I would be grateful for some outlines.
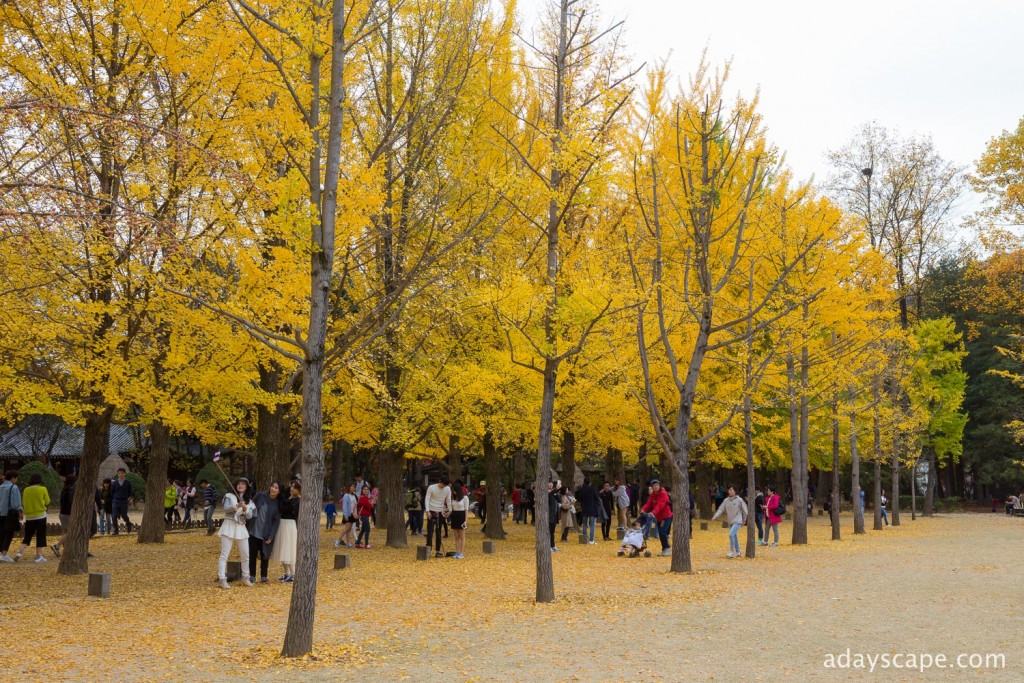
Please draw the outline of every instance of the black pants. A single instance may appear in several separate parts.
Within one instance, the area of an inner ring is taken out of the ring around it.
[[[121,502],[115,501],[112,508],[113,510],[114,522],[114,534],[118,534],[118,524],[120,519],[124,519],[126,533],[131,531],[132,526],[128,516],[128,501]]]
[[[523,524],[527,524],[527,516],[528,514],[530,519],[529,523],[532,525],[535,525],[535,511],[534,507],[532,503],[521,503],[522,511],[521,520]]]
[[[557,526],[557,522],[549,522],[550,542],[552,549],[556,547],[555,540],[555,531]]]
[[[249,547],[249,575],[254,581],[256,578],[257,560],[259,560],[260,570],[260,577],[266,579],[268,576],[268,569],[270,552],[267,546],[262,539],[250,535],[248,539]]]
[[[0,518],[0,553],[6,553],[9,549],[18,528],[18,519],[17,514],[15,511],[13,517]]]
[[[24,534],[23,545],[27,546],[31,546],[31,540],[35,538],[37,548],[45,548],[47,545],[47,521],[45,517],[44,519],[26,520],[24,524]]]
[[[168,525],[172,523],[175,510],[175,507],[165,507],[165,511],[164,515],[165,521]]]
[[[763,515],[756,515],[755,520],[757,528],[758,536],[758,541],[763,540],[764,536],[764,519]]]
[[[610,540],[610,531],[612,522],[611,518],[611,514],[605,511],[605,515],[602,519],[601,526],[602,532],[602,536],[604,540]]]
[[[426,546],[429,548],[434,542],[435,551],[440,553],[442,545],[442,526],[445,522],[444,517],[437,513],[428,513],[427,531],[426,538]]]

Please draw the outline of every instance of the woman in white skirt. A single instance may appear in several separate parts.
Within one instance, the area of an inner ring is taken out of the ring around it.
[[[224,496],[223,505],[225,516],[219,531],[221,546],[218,568],[219,587],[226,589],[230,588],[226,576],[227,562],[233,545],[237,545],[240,554],[243,585],[252,586],[249,571],[249,560],[248,533],[245,523],[256,513],[256,507],[251,501],[251,494],[248,480],[243,477],[234,482],[234,491],[229,492]]]
[[[288,583],[294,582],[294,570],[297,553],[297,521],[301,492],[301,486],[297,481],[293,481],[290,487],[290,497],[281,502],[281,518],[277,533],[273,543],[271,560],[275,562],[281,562],[285,573],[279,580]]]

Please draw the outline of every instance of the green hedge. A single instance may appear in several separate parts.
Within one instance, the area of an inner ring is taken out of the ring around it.
[[[145,502],[146,496],[146,483],[144,478],[139,474],[135,472],[126,473],[126,480],[130,482],[132,489],[132,497],[138,502]]]
[[[63,487],[63,481],[62,477],[39,461],[32,461],[20,468],[17,484],[22,491],[28,486],[31,475],[39,473],[42,477],[43,483],[47,488],[51,501],[51,505],[55,506],[59,504],[61,491]]]
[[[943,499],[936,497],[934,503],[936,512],[963,512],[963,503],[960,498],[950,497]],[[912,498],[908,495],[900,495],[900,508],[901,512],[910,512],[912,504]],[[917,511],[920,513],[924,508],[924,504],[925,496],[920,494],[917,498]]]

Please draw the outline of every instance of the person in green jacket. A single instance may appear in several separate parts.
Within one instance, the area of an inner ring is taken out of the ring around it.
[[[165,490],[165,521],[168,526],[172,523],[175,509],[178,497],[178,490],[171,479],[167,479],[167,487]]]
[[[47,561],[42,554],[43,549],[47,547],[46,528],[47,521],[46,510],[50,502],[50,498],[46,487],[42,485],[42,476],[37,473],[30,476],[29,484],[22,494],[22,504],[25,521],[25,533],[22,545],[14,557],[14,561],[19,561],[34,535],[36,542],[36,554],[35,563],[43,563]]]

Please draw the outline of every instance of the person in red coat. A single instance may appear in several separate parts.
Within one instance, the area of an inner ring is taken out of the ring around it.
[[[774,535],[774,539],[771,545],[778,546],[779,536],[778,525],[783,519],[777,512],[781,499],[775,490],[773,486],[767,486],[766,491],[768,495],[765,508],[770,528]],[[766,531],[763,545],[768,545],[767,540],[768,532]]]
[[[641,511],[647,513],[654,517],[659,538],[662,548],[661,556],[671,556],[671,550],[669,539],[673,515],[668,492],[661,486],[658,478],[650,481],[651,493]]]
[[[359,535],[357,539],[355,547],[360,548],[370,549],[370,519],[374,510],[374,505],[371,498],[369,486],[364,486],[361,494],[357,502],[357,511],[361,521]]]

